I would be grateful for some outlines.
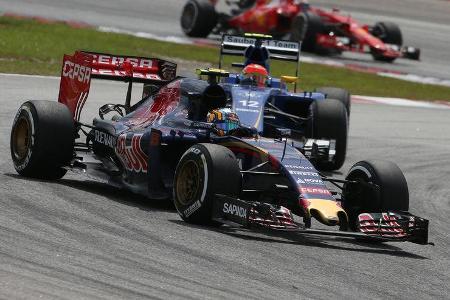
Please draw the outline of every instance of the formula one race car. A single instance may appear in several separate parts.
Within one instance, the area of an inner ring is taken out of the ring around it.
[[[400,57],[419,60],[421,50],[413,47],[402,46],[403,42],[402,34],[399,27],[395,23],[389,22],[378,22],[372,26],[360,24],[348,15],[341,15],[337,9],[329,11],[311,6],[303,1],[289,0],[270,1],[264,0],[249,0],[225,1],[231,6],[236,6],[236,9],[231,9],[231,14],[218,13],[215,8],[217,0],[188,0],[183,9],[181,19],[181,26],[185,34],[192,37],[205,37],[212,33],[217,34],[226,33],[239,34],[245,32],[254,32],[266,34],[270,34],[279,39],[285,38],[296,41],[303,40],[303,50],[323,54],[340,53],[344,51],[365,52],[371,53],[375,60],[390,62]]]
[[[221,80],[221,85],[227,93],[231,108],[237,112],[242,122],[251,127],[255,127],[260,135],[271,138],[278,137],[283,130],[283,135],[297,141],[301,141],[304,137],[326,140],[330,142],[318,145],[318,155],[314,155],[314,165],[321,170],[335,170],[340,168],[345,161],[351,104],[349,92],[341,88],[329,87],[318,88],[313,92],[306,91],[296,92],[299,67],[300,44],[296,42],[273,40],[271,36],[258,34],[247,34],[243,36],[224,35],[222,39],[219,62],[219,69],[223,64],[223,56],[228,55],[244,57],[244,62],[231,63],[234,67],[243,67],[242,73],[218,73],[217,75],[225,77]],[[295,63],[296,68],[295,76],[282,76],[278,78],[270,76],[270,60],[281,60]],[[294,93],[290,92],[287,88],[288,83],[294,84]],[[209,70],[204,70],[204,74],[211,74]]]
[[[78,52],[74,56],[65,55],[61,77],[59,101],[27,101],[21,105],[14,120],[11,133],[11,154],[15,169],[22,176],[51,179],[61,178],[69,170],[90,174],[118,187],[127,189],[150,198],[173,199],[178,213],[185,221],[200,224],[234,223],[251,228],[296,231],[306,234],[329,234],[386,241],[409,241],[420,244],[427,244],[428,221],[407,213],[409,202],[407,185],[403,174],[395,164],[383,161],[363,161],[355,164],[344,180],[329,178],[318,172],[310,162],[312,149],[322,141],[308,139],[301,143],[284,138],[265,138],[258,135],[255,130],[241,125],[236,113],[227,108],[226,92],[217,82],[175,77],[176,65],[167,61],[151,58],[118,56],[98,53]],[[92,78],[128,81],[128,90],[124,104],[111,103],[100,106],[99,115],[91,124],[80,123],[80,114],[88,95]],[[144,90],[144,98],[131,104],[133,82],[140,82],[152,87]],[[310,230],[312,217],[326,225],[339,227],[340,231]],[[326,182],[336,185],[342,192],[337,193],[327,187]]]

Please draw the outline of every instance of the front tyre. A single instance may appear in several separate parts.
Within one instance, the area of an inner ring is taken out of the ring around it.
[[[307,31],[308,23],[306,15],[303,13],[301,13],[294,17],[294,18],[292,22],[291,29],[291,34],[290,38],[291,40],[297,42],[302,41],[306,38],[305,37]]]
[[[321,34],[325,31],[323,22],[320,16],[313,13],[303,13],[306,18],[306,29],[304,34],[304,38],[302,44],[302,51],[313,52],[320,53],[325,51],[317,44],[317,34]]]
[[[316,167],[321,170],[330,171],[339,169],[343,165],[346,156],[348,127],[348,120],[347,111],[343,103],[336,99],[328,99],[324,100],[317,100],[312,103],[310,109],[310,118],[308,126],[309,137],[316,139],[336,140],[336,152],[334,158],[330,161],[319,161],[316,163]]]
[[[346,180],[358,182],[345,184],[343,188],[343,205],[349,217],[350,225],[355,230],[357,216],[361,213],[368,212],[408,211],[409,207],[409,194],[406,180],[400,168],[394,162],[379,160],[369,160],[365,161],[361,161],[353,165],[346,176]]]
[[[385,43],[395,45],[400,48],[403,44],[403,40],[401,31],[399,27],[396,23],[390,22],[377,22],[373,27],[371,31],[372,34],[381,40]],[[386,57],[375,48],[371,48],[371,53],[374,59],[379,61],[390,62],[394,61],[397,58],[393,57]]]
[[[233,153],[227,148],[219,145],[211,144],[196,144],[188,149],[183,155],[176,169],[174,181],[174,204],[179,214],[184,221],[197,224],[212,224],[212,208],[215,194],[220,194],[238,198],[241,188],[241,183],[242,179],[236,158]]]
[[[70,163],[73,155],[75,128],[71,113],[65,105],[57,102],[49,101],[34,101],[26,101],[19,109],[14,120],[11,132],[10,145],[11,155],[15,169],[20,175],[29,177],[45,179],[58,179],[64,176],[66,172],[62,167]]]
[[[331,87],[321,87],[316,89],[317,92],[321,93],[326,95],[326,98],[331,99],[336,99],[342,102],[347,110],[348,118],[350,118],[351,102],[351,97],[350,93],[346,90],[341,88]]]

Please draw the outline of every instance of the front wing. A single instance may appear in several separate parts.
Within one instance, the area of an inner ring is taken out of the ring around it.
[[[359,215],[357,223],[357,232],[329,230],[319,230],[306,228],[304,225],[295,222],[290,211],[283,207],[271,210],[268,204],[251,202],[223,195],[216,194],[215,200],[213,204],[213,219],[218,222],[223,223],[232,223],[241,225],[248,228],[264,228],[273,230],[290,231],[294,231],[300,234],[311,235],[323,235],[354,238],[365,240],[371,240],[401,242],[406,241],[424,245],[428,244],[428,231],[429,221],[406,212],[368,213],[363,213]],[[261,207],[264,212],[260,213]]]

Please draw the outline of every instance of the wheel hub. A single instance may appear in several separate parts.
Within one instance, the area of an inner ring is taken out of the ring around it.
[[[200,170],[198,165],[195,161],[191,160],[183,164],[178,177],[176,191],[177,197],[180,203],[184,205],[187,205],[195,201],[197,194],[201,187],[201,181]]]
[[[20,117],[15,126],[12,135],[12,143],[13,153],[16,159],[20,161],[24,160],[27,155],[30,146],[31,138],[31,133],[29,121],[24,117]]]

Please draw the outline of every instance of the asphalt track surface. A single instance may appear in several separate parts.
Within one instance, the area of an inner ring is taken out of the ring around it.
[[[397,162],[403,171],[409,184],[411,212],[430,219],[430,238],[437,246],[423,246],[407,243],[387,243],[383,245],[370,245],[342,239],[288,235],[281,237],[226,228],[219,230],[188,225],[182,222],[170,204],[156,203],[75,174],[69,174],[56,183],[17,177],[11,162],[9,151],[10,128],[17,108],[26,99],[57,99],[59,79],[0,75],[0,298],[11,299],[65,299],[140,299],[144,298],[179,299],[330,299],[363,299],[449,299],[450,266],[448,217],[450,213],[449,187],[450,167],[450,110],[363,104],[353,103],[347,163],[334,175],[343,176],[354,162],[367,158],[388,159]],[[178,23],[167,22],[167,5],[175,7],[175,1],[152,1],[151,19],[143,9],[151,1],[134,1],[132,7],[118,1],[44,1],[0,1],[0,9],[12,8],[33,14],[62,15],[67,19],[104,20],[116,25],[135,26],[151,24],[158,35],[178,31]],[[444,9],[449,2],[430,0],[426,9],[406,9],[411,6],[420,8],[423,2],[398,0],[393,2],[407,11],[405,16],[397,9],[391,9],[377,1],[367,1],[367,6],[355,1],[356,9],[368,15],[379,13],[434,24],[449,25]],[[107,100],[122,103],[126,88],[119,84],[95,81],[82,119],[89,121],[94,117],[99,106]],[[439,62],[439,71],[447,75],[445,60]],[[169,16],[178,16],[173,10]],[[352,4],[347,0],[339,3]]]
[[[16,176],[10,157],[9,147],[10,129],[17,108],[26,99],[56,99],[59,85],[58,78],[0,75],[0,246],[0,298],[11,299],[27,298],[64,299],[135,299],[150,298],[173,299],[361,299],[448,299],[450,276],[450,236],[448,226],[450,211],[448,179],[450,175],[450,146],[449,109],[430,109],[353,103],[347,163],[335,176],[343,176],[354,162],[368,158],[395,160],[404,172],[409,184],[411,199],[411,212],[431,220],[430,238],[437,246],[423,246],[407,243],[363,244],[350,239],[299,236],[294,234],[279,236],[231,228],[213,229],[189,225],[182,222],[170,203],[158,203],[72,173],[56,182],[29,179]],[[98,107],[106,101],[123,103],[126,87],[121,83],[93,81],[89,99],[82,119],[87,122],[96,116]]]
[[[418,47],[422,49],[422,58],[420,62],[403,59],[390,63],[375,62],[370,55],[348,53],[330,59],[347,64],[356,64],[369,68],[377,68],[400,72],[449,80],[450,76],[450,2],[442,0],[381,0],[377,1],[343,0],[339,1],[317,0],[309,3],[327,8],[336,7],[348,12],[359,21],[369,24],[373,24],[378,21],[393,21],[399,24],[403,33],[405,45]],[[112,27],[138,32],[148,32],[163,37],[184,37],[179,26],[179,17],[185,0],[129,0],[125,1],[115,0],[0,0],[0,12],[10,12],[68,20],[82,21],[92,25]],[[319,59],[323,58],[308,54],[304,54]]]

